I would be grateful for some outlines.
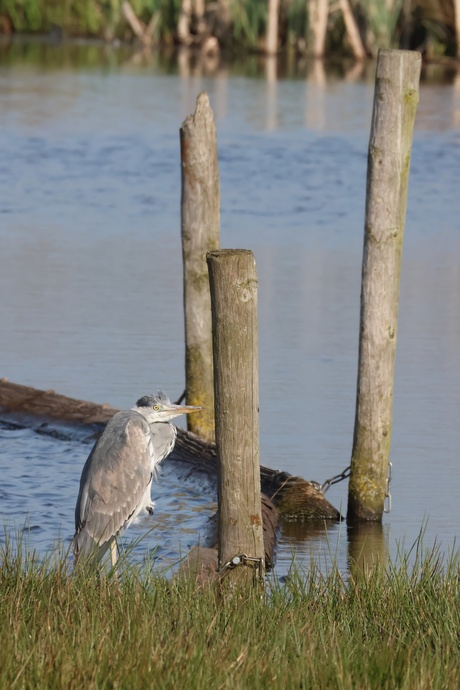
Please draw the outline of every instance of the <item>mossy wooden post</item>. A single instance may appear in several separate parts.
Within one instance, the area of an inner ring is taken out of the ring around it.
[[[252,252],[245,250],[223,250],[210,253],[207,257],[211,290],[214,366],[216,433],[218,464],[218,557],[220,569],[236,556],[243,554],[259,560],[263,572],[264,556],[263,529],[261,512],[259,429],[257,278],[255,262]],[[245,585],[254,580],[259,569],[249,565],[242,565],[225,571],[225,575],[234,583]]]
[[[396,344],[401,257],[405,220],[410,160],[421,64],[420,53],[408,51],[384,51],[378,54],[372,122],[369,144],[362,277],[358,378],[355,423],[349,487],[347,520],[352,521],[382,520],[391,440],[394,367]]]
[[[216,131],[213,113],[206,92],[198,96],[195,113],[186,118],[180,130],[182,181],[181,214],[181,226],[184,280],[184,287],[186,395],[187,404],[201,406],[203,410],[188,421],[188,429],[207,441],[214,441],[214,400],[211,311],[208,273],[205,254],[220,247],[220,199]]]

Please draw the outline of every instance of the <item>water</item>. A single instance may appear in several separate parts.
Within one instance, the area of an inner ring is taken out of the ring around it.
[[[0,237],[3,264],[0,274],[1,374],[13,381],[120,407],[130,407],[140,395],[162,386],[175,399],[184,388],[180,223],[179,125],[194,110],[197,93],[207,89],[216,115],[221,179],[221,246],[251,248],[256,255],[259,279],[260,406],[262,463],[321,482],[349,465],[353,431],[357,365],[360,279],[367,149],[373,94],[373,70],[332,72],[307,65],[292,77],[273,79],[273,63],[256,64],[250,77],[239,68],[204,68],[145,61],[108,50],[89,61],[85,48],[75,48],[72,59],[56,46],[30,58],[11,52],[0,57]],[[446,552],[455,540],[459,516],[460,472],[458,468],[460,380],[458,357],[460,342],[460,204],[456,182],[460,159],[460,76],[435,74],[422,83],[413,150],[402,275],[394,405],[392,511],[385,519],[381,540],[394,558],[400,542],[410,546],[423,528],[425,546],[438,542]],[[79,474],[89,448],[3,429],[0,515],[19,524],[29,515],[31,542],[42,550],[59,535],[70,538]],[[191,482],[175,484],[171,472],[158,489],[156,520],[167,527],[148,546],[158,545],[165,562],[192,543],[212,509],[213,493],[206,495]],[[308,533],[287,525],[281,533],[277,569],[284,574],[294,551],[299,562],[308,564],[311,555],[332,554],[345,569],[353,536],[343,525]],[[333,486],[327,498],[346,511],[346,485]],[[178,511],[174,492],[186,492]],[[197,491],[200,517],[193,511]]]
[[[79,476],[91,446],[78,440],[68,441],[37,433],[27,428],[11,428],[10,424],[0,422],[0,461],[2,480],[0,492],[2,528],[6,527],[10,539],[15,543],[21,541],[28,548],[34,549],[42,555],[51,551],[57,540],[62,542],[64,551],[71,558],[70,543],[74,532],[73,511],[79,488]],[[185,487],[172,464],[164,463],[160,476],[161,484],[154,484],[152,489],[155,511],[153,518],[146,515],[131,526],[123,541],[128,549],[134,541],[136,559],[153,558],[157,568],[168,574],[198,541],[208,534],[210,517],[217,509],[213,496],[213,486],[201,478],[200,484],[189,482]]]

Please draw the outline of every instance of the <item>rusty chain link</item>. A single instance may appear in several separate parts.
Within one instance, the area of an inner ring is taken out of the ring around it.
[[[392,475],[393,473],[392,466],[393,468],[391,461],[388,464],[388,472],[386,480],[385,496],[384,503],[384,513],[390,513],[392,505],[391,488]]]
[[[310,482],[324,495],[328,491],[331,486],[344,480],[350,477],[351,466],[348,466],[340,473],[328,479],[322,484],[315,481]],[[385,488],[384,509],[384,513],[390,513],[392,505],[391,484],[393,472],[392,467],[392,462],[388,462],[388,471]]]
[[[351,466],[346,467],[341,473],[334,476],[328,479],[322,484],[315,481],[311,482],[321,493],[325,494],[331,486],[343,480],[348,478],[350,476],[350,472]]]
[[[258,558],[249,556],[243,553],[235,556],[222,566],[222,567],[219,571],[219,576],[222,576],[226,570],[230,570],[235,568],[239,566],[246,566],[255,567],[258,571],[258,575],[259,579],[264,580],[264,558]]]

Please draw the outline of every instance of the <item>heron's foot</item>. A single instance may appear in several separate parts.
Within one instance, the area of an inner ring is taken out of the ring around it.
[[[151,504],[146,507],[148,514],[152,516],[154,513],[154,503],[152,502]]]

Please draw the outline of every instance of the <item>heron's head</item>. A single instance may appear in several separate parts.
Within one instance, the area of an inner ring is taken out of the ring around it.
[[[158,391],[156,395],[146,395],[139,399],[133,409],[143,415],[150,424],[157,422],[167,422],[178,416],[198,411],[203,408],[200,407],[172,404],[164,391]]]

